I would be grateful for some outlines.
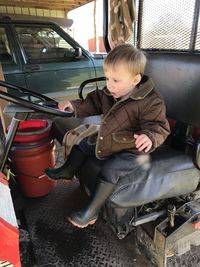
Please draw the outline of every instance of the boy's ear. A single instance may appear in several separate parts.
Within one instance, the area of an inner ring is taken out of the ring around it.
[[[142,77],[141,74],[138,74],[134,76],[133,81],[134,85],[136,85],[140,82]]]

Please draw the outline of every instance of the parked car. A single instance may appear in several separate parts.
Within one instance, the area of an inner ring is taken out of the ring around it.
[[[14,84],[31,89],[43,94],[47,94],[52,97],[60,97],[72,95],[77,95],[77,89],[82,81],[104,75],[103,74],[102,66],[103,60],[103,56],[96,57],[82,47],[59,26],[52,22],[17,20],[13,20],[5,18],[0,20],[0,60],[2,64],[5,80]]]

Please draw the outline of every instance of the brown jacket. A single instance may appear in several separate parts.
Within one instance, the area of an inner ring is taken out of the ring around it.
[[[71,101],[77,117],[81,117],[93,115],[103,114],[103,118],[96,142],[96,156],[101,159],[123,150],[135,147],[133,133],[142,134],[146,134],[151,140],[153,144],[151,151],[152,151],[164,142],[170,132],[169,124],[166,118],[166,111],[163,99],[160,95],[154,88],[154,84],[152,79],[144,75],[139,85],[130,96],[123,97],[118,101],[109,95],[109,91],[105,88],[102,90],[97,90],[90,93],[87,96],[84,100],[75,100]]]

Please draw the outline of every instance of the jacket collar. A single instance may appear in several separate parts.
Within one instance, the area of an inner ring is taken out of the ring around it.
[[[130,95],[126,96],[125,95],[125,99],[130,98],[136,100],[142,99],[146,97],[154,88],[154,83],[152,79],[147,76],[144,75],[142,78],[141,82],[140,82]],[[103,89],[105,94],[110,96],[110,94],[107,88],[106,87]]]
[[[141,81],[130,96],[130,98],[134,99],[135,100],[143,99],[144,98],[153,90],[155,85],[154,84],[153,80],[147,76],[143,76]]]

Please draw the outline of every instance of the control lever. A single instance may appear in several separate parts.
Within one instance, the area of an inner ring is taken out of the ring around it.
[[[175,218],[176,208],[174,205],[170,204],[168,206],[168,215],[170,227],[174,227],[175,223],[173,222],[175,222]]]

